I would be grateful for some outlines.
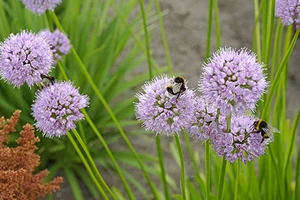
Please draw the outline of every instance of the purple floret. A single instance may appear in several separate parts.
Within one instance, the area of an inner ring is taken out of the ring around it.
[[[264,154],[267,146],[268,142],[262,142],[262,138],[261,134],[255,131],[253,124],[255,119],[246,115],[242,115],[238,116],[232,116],[230,129],[229,133],[225,130],[220,129],[218,133],[213,134],[210,141],[215,151],[219,156],[223,156],[231,163],[232,163],[239,159],[244,163],[251,161],[255,158],[260,156]]]
[[[50,45],[51,49],[53,53],[54,60],[54,64],[56,64],[57,61],[62,59],[62,55],[67,55],[70,51],[71,47],[70,42],[66,34],[62,32],[61,32],[57,29],[53,32],[52,32],[47,29],[40,31],[39,35],[45,38],[47,40]]]
[[[298,0],[276,0],[275,11],[275,16],[281,18],[282,23],[287,26],[291,24],[295,24],[297,29],[299,29],[300,27],[300,1]]]
[[[66,134],[67,130],[71,130],[76,128],[75,122],[83,119],[84,115],[79,110],[89,105],[88,104],[89,98],[85,95],[80,95],[78,89],[74,87],[71,82],[60,82],[48,86],[42,89],[37,93],[35,102],[32,107],[33,115],[36,121],[36,127],[43,132],[46,136],[51,137],[59,137]]]
[[[137,94],[138,101],[135,105],[136,111],[136,115],[137,119],[143,122],[143,128],[148,131],[153,131],[159,134],[166,133],[167,135],[172,134],[177,134],[181,132],[183,128],[190,126],[190,125],[194,111],[194,93],[191,89],[186,89],[179,97],[175,96],[170,99],[166,94],[166,90],[167,86],[171,83],[174,78],[170,78],[166,76],[157,77],[146,83],[143,87],[143,92]]]
[[[41,74],[47,75],[50,71],[52,67],[53,58],[51,50],[49,45],[43,37],[36,35],[31,32],[24,31],[16,35],[12,34],[0,45],[0,73],[3,79],[14,85],[14,86],[19,87],[26,83],[31,86],[41,81]]]
[[[23,0],[21,1],[25,4],[26,8],[30,10],[31,12],[36,13],[40,15],[44,13],[47,10],[54,10],[56,6],[60,4],[63,1],[61,0]]]
[[[267,85],[263,71],[263,65],[257,62],[255,54],[250,52],[245,49],[236,50],[229,48],[222,48],[212,56],[204,67],[204,71],[199,84],[199,88],[202,93],[204,98],[208,100],[209,103],[215,103],[216,107],[219,108],[222,114],[227,115],[230,113],[237,114],[242,114],[246,109],[254,110],[256,103],[261,97],[264,92]]]

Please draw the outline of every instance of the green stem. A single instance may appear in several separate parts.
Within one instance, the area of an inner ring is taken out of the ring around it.
[[[259,21],[260,15],[258,1],[259,0],[254,0],[254,12],[255,18],[254,37],[256,42],[255,46],[256,44],[256,49],[258,60],[260,61],[262,60],[261,45],[260,27],[260,19]]]
[[[98,189],[100,193],[105,200],[108,200],[109,199],[103,190],[101,186],[97,180],[90,167],[86,160],[81,151],[74,140],[70,133],[68,131],[67,135],[72,144],[82,161],[86,169],[92,180]]]
[[[224,186],[225,174],[226,169],[227,161],[225,157],[225,155],[223,158],[221,171],[220,175],[218,191],[218,200],[222,200],[223,198],[223,190]],[[232,114],[230,113],[227,118],[227,131],[229,134],[230,130],[231,120]]]
[[[173,70],[171,58],[169,50],[169,48],[165,31],[163,19],[161,14],[160,1],[158,0],[156,0],[156,7],[157,13],[159,20],[161,35],[163,43],[164,49],[165,54],[167,63],[168,69],[169,74],[173,75]]]
[[[218,198],[216,199],[221,200],[223,199],[223,190],[224,186],[225,174],[226,169],[227,161],[224,156],[223,159],[222,164],[220,177],[219,181],[218,192]]]
[[[213,0],[210,0],[209,3],[209,7],[208,22],[207,32],[206,36],[207,34],[206,45],[206,60],[209,56],[210,54],[211,38],[212,26],[212,22],[213,6]]]
[[[87,147],[80,136],[76,129],[72,130],[72,131],[75,136],[77,140],[81,146],[87,157],[89,161],[92,166],[92,168],[94,171],[94,172],[100,181],[100,182],[106,189],[110,194],[112,198],[117,200],[117,199],[115,195],[108,186],[101,175],[94,161],[93,160],[92,156],[91,156]]]
[[[188,150],[191,160],[192,160],[193,168],[196,180],[198,184],[198,186],[200,189],[203,184],[204,186],[204,182],[201,181],[201,178],[199,174],[200,174],[199,171],[200,168],[197,165],[197,163],[195,157],[194,152],[192,148],[189,135],[185,132],[184,131],[184,136],[185,140]]]
[[[274,25],[274,21],[275,15],[274,17],[275,7],[275,1],[273,0],[271,0],[267,6],[268,6],[267,20],[266,23],[267,23],[266,28],[266,38],[265,53],[265,59],[263,61],[267,64],[268,64],[270,59],[268,58],[270,57],[271,43],[273,43],[272,39],[272,35],[274,31],[273,29]]]
[[[221,44],[221,30],[220,26],[219,13],[218,4],[218,0],[213,0],[213,6],[215,17],[215,24],[216,38],[216,42],[217,48],[220,48]]]
[[[234,200],[237,200],[238,198],[238,188],[239,184],[240,170],[240,162],[238,159],[237,166],[236,180],[235,185],[235,191]]]
[[[129,186],[129,185],[124,177],[124,176],[112,153],[104,139],[89,116],[85,109],[80,110],[82,111],[85,116],[85,118],[90,125],[93,130],[102,144],[109,156],[120,178],[123,184],[129,199],[135,199],[133,194]],[[59,62],[58,64],[59,68],[62,73],[63,78],[66,80],[68,80],[68,76],[66,74],[61,64]]]
[[[81,111],[82,111],[84,115],[86,120],[90,125],[93,130],[102,144],[104,148],[108,154],[119,176],[123,184],[129,199],[135,199],[135,198],[131,190],[129,185],[126,180],[121,170],[121,169],[112,153],[104,139],[101,134],[98,130],[93,122],[86,111],[87,110],[82,109]]]
[[[211,173],[210,167],[211,163],[210,158],[210,148],[209,141],[206,141],[205,146],[205,159],[206,163],[205,161],[206,177],[206,199],[208,200],[210,199],[211,185],[211,175],[210,171]]]
[[[68,80],[68,77],[64,69],[63,68],[62,64],[60,63],[62,62],[59,62],[57,63],[60,70],[61,74],[63,78],[63,79]]]
[[[185,174],[184,163],[182,151],[181,146],[179,139],[179,137],[176,133],[174,136],[174,139],[177,147],[180,160],[180,165],[181,171],[180,175],[181,179],[181,187],[183,199],[184,200],[186,199],[185,182]]]
[[[148,183],[153,194],[156,200],[157,198],[158,200],[158,195],[156,189],[147,172],[138,154],[131,143],[114,114],[110,107],[106,101],[91,77],[83,63],[77,53],[75,49],[72,47],[71,49],[73,55],[74,55],[76,62],[77,60],[78,65],[86,79],[104,107],[111,117],[116,126],[120,133],[123,139],[128,146],[130,150],[133,154],[139,165],[147,182]],[[53,18],[58,28],[63,32],[63,28],[60,23],[55,13],[51,12]]]
[[[163,184],[166,200],[171,200],[170,195],[166,179],[166,173],[164,165],[164,158],[161,147],[160,135],[157,135],[156,138],[156,146],[159,160],[160,164],[161,172],[161,177]]]
[[[140,7],[143,21],[143,25],[145,37],[146,52],[148,64],[148,68],[150,80],[153,76],[151,64],[151,60],[150,49],[148,33],[146,19],[144,8],[143,0],[139,0]]]

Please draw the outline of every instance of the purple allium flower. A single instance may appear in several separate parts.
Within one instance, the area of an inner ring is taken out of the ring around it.
[[[56,64],[57,60],[61,60],[62,59],[62,55],[67,55],[70,51],[71,47],[70,42],[66,34],[62,32],[61,32],[57,29],[53,32],[52,32],[47,29],[40,31],[39,35],[43,37],[47,40],[50,45],[51,49],[53,53],[54,60],[54,64]]]
[[[191,122],[194,111],[194,93],[191,89],[186,89],[179,97],[175,96],[170,99],[166,94],[166,88],[173,82],[174,78],[170,78],[166,76],[162,76],[160,77],[156,77],[149,82],[146,82],[142,88],[144,93],[139,93],[136,95],[139,102],[135,104],[136,111],[136,115],[137,119],[143,121],[143,127],[148,131],[153,131],[159,134],[166,133],[167,135],[172,134],[177,134],[184,128],[188,127]]]
[[[187,131],[196,139],[205,141],[209,139],[211,134],[215,134],[218,130],[220,125],[219,125],[217,109],[214,105],[215,104],[209,104],[201,97],[196,97],[195,100],[195,108],[192,122],[188,128],[187,126]]]
[[[299,29],[300,27],[300,1],[298,0],[276,0],[275,11],[275,16],[281,18],[282,23],[287,26],[291,24],[295,23],[297,29]]]
[[[3,79],[18,87],[19,87],[26,83],[30,86],[41,81],[40,74],[48,74],[52,66],[53,58],[51,50],[49,45],[44,38],[27,31],[24,31],[16,35],[12,34],[0,45],[0,73]]]
[[[199,87],[205,99],[207,99],[209,103],[215,103],[220,110],[222,114],[226,115],[230,113],[230,112],[240,114],[249,109],[251,110],[255,108],[256,103],[261,97],[267,85],[263,71],[263,66],[257,62],[255,54],[250,52],[245,49],[235,50],[231,48],[222,48],[212,56],[209,61],[204,67],[204,72],[199,84]]]
[[[213,147],[217,154],[221,156],[225,156],[228,161],[232,163],[236,161],[239,157],[243,163],[251,161],[255,158],[260,156],[264,154],[267,144],[271,141],[262,142],[262,138],[261,134],[256,132],[253,125],[255,119],[246,115],[240,115],[238,116],[233,116],[231,120],[230,132],[226,132],[225,129],[220,129],[219,132],[212,135],[211,140],[210,140]]]
[[[61,3],[62,0],[22,0],[26,7],[28,9],[34,13],[36,13],[40,15],[44,13],[47,10],[54,10],[54,9],[57,5]]]
[[[57,82],[42,89],[37,93],[35,102],[32,107],[33,115],[36,121],[36,127],[43,132],[46,136],[51,137],[59,137],[66,134],[66,131],[76,128],[75,122],[84,118],[84,115],[79,110],[87,106],[88,106],[88,97],[85,95],[80,95],[78,89],[74,87],[71,82]]]

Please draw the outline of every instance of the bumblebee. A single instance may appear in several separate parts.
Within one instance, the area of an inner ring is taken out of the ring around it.
[[[262,139],[261,143],[263,143],[264,140],[267,139],[271,138],[271,140],[274,132],[279,133],[281,132],[277,129],[268,125],[266,122],[260,119],[261,120],[258,120],[253,123],[255,131],[258,133],[260,133],[263,138]]]
[[[49,84],[53,85],[55,82],[55,78],[53,76],[49,76],[42,74],[40,76],[42,80],[41,84],[43,88],[44,87],[51,85]]]
[[[176,96],[176,100],[186,89],[186,82],[184,78],[180,77],[176,77],[173,82],[173,83],[169,85],[166,89],[166,96],[170,97],[168,98],[174,98],[172,97]]]

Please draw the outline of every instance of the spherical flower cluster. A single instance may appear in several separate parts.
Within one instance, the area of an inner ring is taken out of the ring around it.
[[[195,102],[195,108],[193,117],[189,127],[187,127],[187,130],[195,139],[205,141],[209,139],[211,135],[212,134],[216,134],[218,131],[219,127],[218,118],[219,118],[216,107],[212,104],[208,104],[204,99],[200,97],[196,97]]]
[[[33,115],[36,121],[36,127],[43,132],[46,136],[51,137],[59,137],[66,134],[66,131],[76,128],[75,122],[84,118],[83,114],[79,110],[87,106],[88,106],[88,97],[85,95],[80,95],[78,89],[75,88],[71,82],[57,82],[42,89],[37,93],[35,102],[32,107]]]
[[[26,7],[28,9],[34,13],[41,14],[42,14],[47,10],[54,10],[55,7],[60,4],[62,0],[22,0]]]
[[[19,87],[26,83],[30,86],[41,81],[40,74],[48,74],[50,70],[53,59],[52,53],[49,44],[40,36],[36,35],[31,32],[24,31],[16,35],[12,34],[1,44],[0,49],[0,73],[3,79],[18,87]]]
[[[275,11],[275,16],[279,17],[284,25],[289,25],[295,23],[297,29],[299,29],[300,27],[300,1],[298,0],[276,0]]]
[[[254,109],[257,101],[259,100],[267,85],[263,71],[263,66],[256,61],[256,56],[245,49],[236,50],[229,48],[222,48],[211,57],[209,61],[204,67],[203,75],[199,84],[200,91],[202,92],[204,98],[208,100],[211,103],[215,103],[222,113],[226,114],[233,113],[241,114],[248,109]]]
[[[194,111],[194,93],[191,89],[186,89],[183,93],[177,96],[170,98],[166,95],[166,89],[171,82],[175,78],[170,78],[166,76],[156,77],[151,81],[146,83],[143,87],[143,93],[139,93],[136,95],[138,99],[138,103],[135,104],[136,111],[136,115],[137,119],[143,121],[143,127],[147,130],[156,132],[158,134],[166,133],[167,135],[171,134],[175,134],[181,132],[183,128],[186,128],[191,122]]]
[[[262,142],[263,137],[255,130],[253,124],[255,119],[246,115],[236,115],[238,116],[233,116],[231,120],[230,131],[228,132],[224,129],[220,129],[218,133],[212,135],[211,139],[211,143],[214,149],[218,155],[223,156],[231,163],[235,162],[239,157],[243,163],[253,160],[255,157],[259,157],[265,153],[266,146],[269,142]]]
[[[62,55],[67,55],[70,51],[71,47],[70,42],[66,34],[62,32],[61,32],[57,29],[53,32],[52,32],[47,29],[40,31],[39,35],[43,37],[47,40],[50,45],[51,49],[53,53],[54,60],[54,64],[56,64],[57,60],[61,60],[62,59]]]

